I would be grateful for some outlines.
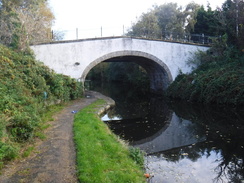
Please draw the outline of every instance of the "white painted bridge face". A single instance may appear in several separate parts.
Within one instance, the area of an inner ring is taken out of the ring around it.
[[[148,73],[150,80],[150,86],[153,91],[158,92],[165,90],[168,86],[176,77],[179,73],[179,70],[185,73],[191,72],[192,66],[188,65],[187,62],[194,52],[199,50],[206,51],[208,47],[186,44],[143,39],[124,37],[111,37],[107,38],[103,38],[89,39],[70,41],[57,42],[46,44],[35,45],[31,47],[36,56],[36,59],[42,62],[47,66],[55,71],[55,72],[70,76],[73,78],[79,79],[84,83],[86,76],[91,69],[98,64],[105,61],[118,61],[135,62],[144,68]]]

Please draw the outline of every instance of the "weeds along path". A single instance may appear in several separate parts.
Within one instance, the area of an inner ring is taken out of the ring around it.
[[[54,120],[49,128],[46,133],[47,138],[43,141],[37,143],[34,151],[31,156],[27,158],[20,161],[16,161],[8,165],[2,170],[2,174],[0,176],[0,182],[3,183],[74,183],[78,182],[76,175],[76,156],[75,149],[73,141],[73,125],[74,113],[71,111],[77,111],[92,103],[98,98],[102,98],[106,100],[106,97],[96,92],[87,92],[86,95],[87,97],[73,101],[59,113],[54,117]]]

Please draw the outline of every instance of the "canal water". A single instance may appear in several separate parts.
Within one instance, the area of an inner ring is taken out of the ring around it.
[[[208,106],[172,101],[167,101],[163,98],[153,96],[149,96],[130,87],[129,88],[122,84],[111,84],[108,86],[102,87],[96,90],[114,99],[117,105],[101,118],[112,130],[116,134],[133,146],[141,149],[146,152],[145,161],[145,172],[151,174],[147,182],[156,183],[218,183],[244,183],[244,113],[243,109],[223,108],[216,106]]]

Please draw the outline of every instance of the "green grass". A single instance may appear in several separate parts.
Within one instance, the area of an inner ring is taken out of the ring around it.
[[[54,114],[60,111],[64,108],[64,105],[62,104],[57,104],[59,105],[54,105],[48,106],[46,107],[45,112],[41,117],[41,120],[44,121],[54,121],[53,116]]]
[[[130,156],[129,149],[125,144],[121,143],[118,139],[109,129],[98,117],[96,113],[97,106],[104,104],[104,100],[98,100],[82,110],[76,114],[74,124],[74,138],[76,146],[77,152],[77,171],[78,177],[80,182],[91,183],[99,183],[103,182],[110,183],[136,183],[147,182],[143,176],[143,171],[142,167],[135,162]]]
[[[22,154],[23,159],[24,158],[27,157],[34,151],[35,147],[33,146],[28,147]]]

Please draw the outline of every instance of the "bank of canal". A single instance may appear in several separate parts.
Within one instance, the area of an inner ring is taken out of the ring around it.
[[[243,109],[223,108],[219,106],[206,106],[186,103],[174,102],[166,102],[165,99],[159,97],[145,96],[124,86],[110,85],[109,90],[98,90],[116,101],[116,106],[113,110],[109,111],[102,119],[112,130],[115,133],[135,147],[138,147],[146,152],[145,165],[147,172],[151,174],[149,182],[156,183],[156,182],[165,183],[185,182],[190,183],[209,183],[220,182],[227,183],[231,182],[236,183],[242,183],[244,180],[244,113]]]
[[[123,183],[127,182],[142,183],[146,182],[146,181],[143,175],[143,165],[139,165],[134,162],[136,161],[132,159],[128,146],[120,140],[117,136],[112,133],[104,123],[103,124],[97,115],[110,107],[109,106],[113,105],[113,101],[109,100],[103,96],[101,94],[99,98],[106,99],[104,100],[100,99],[91,104],[80,111],[75,115],[74,126],[74,140],[76,145],[77,161],[77,175],[80,182],[91,183],[98,183],[102,182],[111,183]],[[94,92],[91,92],[86,95],[87,98],[94,96]],[[95,94],[97,97],[98,93]]]

